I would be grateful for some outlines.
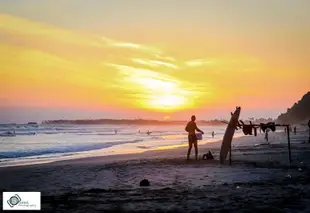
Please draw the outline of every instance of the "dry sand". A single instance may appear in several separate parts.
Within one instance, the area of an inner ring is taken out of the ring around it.
[[[139,154],[88,158],[36,165],[0,168],[0,191],[42,191],[42,212],[49,212],[155,212],[310,212],[310,144],[305,143],[308,139],[308,132],[302,132],[291,136],[292,158],[293,162],[289,165],[286,135],[282,133],[270,133],[270,145],[264,145],[263,134],[258,135],[258,137],[250,136],[241,137],[233,140],[232,165],[220,165],[218,159],[220,143],[218,142],[200,145],[200,156],[211,149],[216,159],[211,161],[201,160],[185,161],[186,147],[170,150],[150,151]],[[139,182],[146,177],[151,183],[151,187],[140,187]]]

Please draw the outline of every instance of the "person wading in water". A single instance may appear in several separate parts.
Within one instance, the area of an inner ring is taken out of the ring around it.
[[[196,133],[195,135],[195,130],[204,134],[204,132],[200,130],[197,126],[195,122],[196,118],[194,114],[191,118],[191,121],[188,122],[185,129],[188,133],[188,142],[189,144],[187,156],[187,160],[189,160],[190,155],[193,144],[194,144],[195,152],[195,159],[198,160],[198,147]]]

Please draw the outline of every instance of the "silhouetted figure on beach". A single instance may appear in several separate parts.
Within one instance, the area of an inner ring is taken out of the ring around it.
[[[195,122],[196,118],[194,115],[191,117],[191,121],[188,122],[185,128],[185,129],[188,133],[188,142],[189,144],[187,156],[187,160],[189,160],[190,155],[193,144],[194,145],[195,151],[195,159],[198,160],[198,149],[197,138],[195,132],[195,130],[204,134],[204,132],[200,130],[197,126]]]
[[[215,132],[213,130],[212,132],[211,135],[212,133],[212,138],[214,138],[215,134]]]
[[[269,129],[266,129],[265,134],[265,139],[267,143],[268,141],[268,135]]]
[[[297,129],[295,125],[294,130],[294,135],[296,135]]]
[[[115,136],[117,134],[117,130],[115,130]]]
[[[284,130],[285,134],[287,132],[287,128],[285,126]]]
[[[147,135],[150,135],[151,133],[148,129]]]

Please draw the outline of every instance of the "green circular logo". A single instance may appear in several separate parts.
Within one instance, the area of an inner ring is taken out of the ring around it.
[[[16,196],[12,196],[9,200],[10,204],[15,206],[16,205],[20,202],[20,199]]]

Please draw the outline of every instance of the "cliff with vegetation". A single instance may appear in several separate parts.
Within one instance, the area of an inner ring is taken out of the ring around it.
[[[290,108],[288,108],[286,113],[282,113],[277,119],[278,124],[279,123],[296,124],[307,124],[310,119],[310,92],[309,92],[303,96],[301,100],[296,103]]]

